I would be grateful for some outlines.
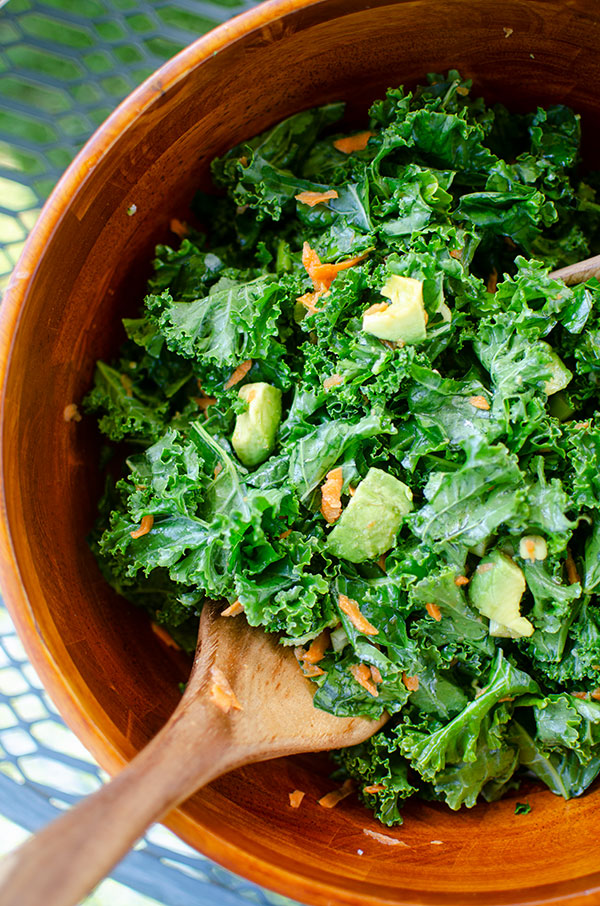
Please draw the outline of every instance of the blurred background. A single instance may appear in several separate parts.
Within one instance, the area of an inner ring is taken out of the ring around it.
[[[43,204],[74,155],[123,98],[167,60],[192,41],[229,18],[259,4],[252,0],[11,0],[0,0],[0,295]],[[95,789],[107,778],[59,717],[26,657],[4,604],[0,601],[0,855],[7,852],[64,809]],[[212,864],[161,826],[155,826],[87,901],[85,906],[240,906],[251,903],[261,906],[283,906],[291,901],[261,889]]]

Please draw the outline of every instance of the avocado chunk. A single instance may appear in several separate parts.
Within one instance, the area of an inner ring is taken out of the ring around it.
[[[372,311],[368,309],[363,315],[363,331],[381,339],[408,344],[416,344],[425,340],[427,318],[423,302],[422,281],[391,274],[380,291],[383,296],[391,300],[391,304],[384,309]]]
[[[359,484],[354,495],[327,539],[327,549],[336,556],[355,563],[374,559],[389,550],[405,515],[413,509],[412,493],[409,487],[385,471],[375,468],[370,468],[366,476]]]
[[[490,629],[498,635],[498,623],[502,629],[517,634],[509,637],[521,637],[533,635],[534,626],[520,614],[520,602],[526,587],[525,579],[522,571],[512,559],[496,549],[481,561],[471,580],[469,587],[469,599],[471,604],[483,615],[490,619]]]
[[[545,391],[548,396],[552,395],[566,388],[572,379],[573,375],[560,358],[554,351],[550,345],[544,342],[543,344],[550,353],[550,358],[549,369],[551,373],[551,377],[545,381]]]
[[[239,391],[239,397],[248,403],[248,407],[246,411],[238,415],[231,441],[234,449],[242,464],[246,466],[254,466],[263,462],[273,450],[277,432],[281,419],[281,390],[267,383],[260,382],[245,384]]]

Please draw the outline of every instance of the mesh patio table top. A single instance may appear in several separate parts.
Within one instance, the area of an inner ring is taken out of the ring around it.
[[[0,292],[4,287],[44,201],[77,151],[120,101],[162,63],[199,36],[234,15],[257,5],[256,0],[9,0],[0,0]],[[5,607],[0,600],[0,853],[7,852],[78,799],[96,789],[107,777],[59,717],[28,660]],[[281,906],[292,902],[239,878],[198,854],[166,829],[156,824],[85,902],[86,906],[204,906],[241,906],[248,903]]]

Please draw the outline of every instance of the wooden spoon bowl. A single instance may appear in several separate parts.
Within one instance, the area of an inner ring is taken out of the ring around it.
[[[597,2],[585,0],[361,0],[270,0],[192,45],[139,88],[94,136],[53,193],[17,267],[0,315],[1,404],[1,576],[7,601],[32,661],[68,722],[105,768],[114,772],[143,747],[165,722],[179,699],[178,683],[187,679],[188,659],[160,643],[143,615],[109,591],[86,545],[100,490],[97,435],[90,422],[65,422],[64,407],[81,399],[91,382],[94,360],[109,357],[121,340],[119,318],[136,310],[155,242],[168,240],[170,218],[186,219],[187,204],[197,186],[207,186],[210,158],[297,110],[346,97],[349,124],[361,125],[368,103],[391,85],[417,82],[427,72],[457,67],[491,103],[500,99],[515,110],[530,110],[539,104],[568,103],[583,115],[585,152],[594,164],[600,120],[600,26]],[[327,756],[296,756],[237,770],[213,783],[170,815],[166,823],[205,854],[246,877],[308,903],[382,906],[386,904],[511,904],[600,902],[600,875],[595,845],[599,790],[568,804],[533,785],[499,802],[454,814],[442,806],[414,801],[405,809],[405,827],[386,831],[352,797],[327,813],[315,801],[332,787]],[[307,792],[301,809],[290,810],[287,794],[296,787]],[[531,814],[514,816],[516,798],[532,804]]]

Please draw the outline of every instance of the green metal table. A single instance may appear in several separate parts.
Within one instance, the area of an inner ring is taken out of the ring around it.
[[[258,4],[253,0],[0,0],[0,291],[4,287],[44,201],[76,152],[121,100],[163,62],[199,36],[239,12]],[[4,606],[0,603],[0,854],[9,851],[27,836],[106,780],[106,776],[62,721],[29,663]],[[231,874],[198,854],[158,824],[152,828],[134,849],[84,903],[96,906],[241,906],[248,903],[278,906],[291,902]]]

